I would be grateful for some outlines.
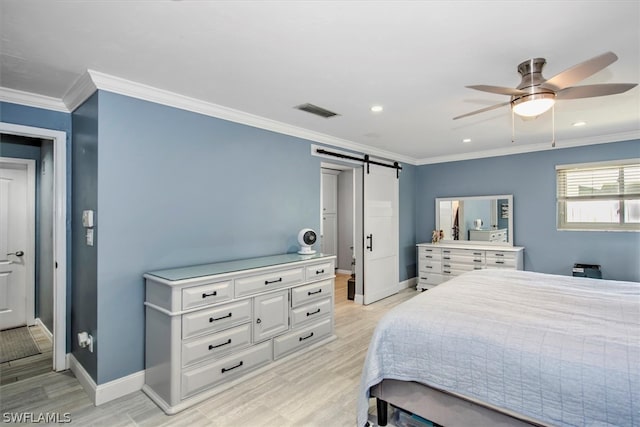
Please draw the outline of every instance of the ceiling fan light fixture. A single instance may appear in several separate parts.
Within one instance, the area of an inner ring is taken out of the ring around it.
[[[524,117],[537,117],[552,108],[555,103],[555,93],[539,93],[537,94],[531,94],[520,97],[516,97],[511,101],[513,112],[518,115]]]

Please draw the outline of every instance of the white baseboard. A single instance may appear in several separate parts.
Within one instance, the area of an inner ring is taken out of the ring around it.
[[[68,355],[70,368],[93,403],[97,406],[134,392],[141,390],[145,380],[145,374],[143,370],[98,386],[93,379],[72,354]]]
[[[399,283],[399,289],[412,288],[412,287],[415,288],[417,284],[417,277],[416,277],[409,279]]]
[[[352,271],[350,270],[340,269],[336,269],[336,273],[345,274],[351,275],[352,273]]]
[[[364,298],[363,294],[355,294],[354,297],[354,302],[361,305],[364,303]]]
[[[41,320],[40,318],[36,318],[35,320],[35,324],[39,326],[43,331],[50,342],[53,342],[53,335]]]

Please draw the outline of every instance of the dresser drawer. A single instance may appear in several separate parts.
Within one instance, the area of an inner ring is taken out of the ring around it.
[[[249,295],[260,292],[264,292],[286,286],[298,284],[303,282],[303,278],[304,272],[302,267],[300,268],[283,270],[237,279],[235,281],[235,296],[238,297]]]
[[[295,308],[291,310],[291,326],[294,327],[298,326],[307,322],[313,321],[330,313],[332,309],[331,298],[326,298],[309,304]]]
[[[228,328],[251,320],[251,300],[244,300],[208,309],[204,309],[199,311],[183,315],[182,320],[182,338],[184,339],[205,333],[213,332]]]
[[[443,282],[443,275],[439,273],[430,273],[420,272],[418,276],[418,283],[420,284],[433,285],[437,285]]]
[[[310,266],[306,267],[306,277],[305,275],[307,281],[314,280],[318,280],[335,276],[335,268],[333,262],[326,262],[328,263],[317,264]]]
[[[484,251],[479,250],[453,249],[442,250],[442,264],[444,270],[445,264],[462,264],[483,265],[485,261],[485,255]]]
[[[292,289],[292,307],[296,307],[300,305],[316,299],[332,295],[334,286],[334,280],[324,280],[319,282],[314,283],[298,287]]]
[[[183,399],[213,386],[221,382],[240,376],[245,373],[271,362],[272,351],[271,340],[252,347],[234,355],[229,356],[214,362],[185,370],[181,376],[181,387]]]
[[[185,310],[206,305],[223,302],[229,300],[233,297],[233,287],[231,281],[226,281],[222,282],[219,282],[182,289],[182,309]]]
[[[199,362],[247,345],[251,342],[251,326],[249,323],[242,325],[213,334],[207,335],[182,342],[182,367]]]
[[[431,273],[436,272],[436,273],[441,271],[442,265],[441,261],[437,261],[431,260],[426,261],[421,260],[419,263],[419,270],[420,272]]]
[[[452,277],[457,276],[464,273],[468,271],[477,270],[483,269],[483,266],[477,266],[469,264],[459,264],[449,267],[443,266],[442,274],[445,281],[450,279]]]
[[[420,247],[418,251],[418,258],[421,260],[440,260],[442,252],[439,248],[437,249]]]
[[[513,252],[492,251],[487,253],[487,258],[486,263],[487,267],[498,268],[511,268],[515,269],[517,266],[517,254]]]
[[[275,338],[274,340],[274,358],[277,359],[323,338],[331,334],[332,328],[331,323],[331,319],[327,318],[314,324]]]

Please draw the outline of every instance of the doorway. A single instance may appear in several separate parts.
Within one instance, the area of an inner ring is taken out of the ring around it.
[[[397,293],[399,289],[398,275],[399,201],[399,187],[397,163],[393,166],[373,162],[367,164],[365,173],[361,163],[357,165],[321,162],[321,183],[321,236],[324,252],[325,244],[325,233],[333,221],[326,221],[327,216],[323,206],[333,205],[332,188],[327,188],[327,183],[333,182],[330,171],[339,171],[338,177],[349,174],[348,188],[350,192],[348,197],[341,197],[339,189],[337,197],[337,223],[349,224],[348,243],[341,251],[339,244],[337,251],[337,267],[338,277],[337,282],[341,282],[340,271],[347,263],[349,258],[340,255],[348,254],[351,260],[350,271],[354,275],[352,296],[355,303],[369,304]],[[349,200],[347,213],[341,213],[341,205],[345,204],[344,200]],[[343,233],[338,232],[337,240],[346,239]],[[332,243],[333,238],[330,233],[327,243]],[[350,250],[344,250],[347,245]]]
[[[40,347],[46,347],[42,340],[50,341],[51,355],[47,362],[48,370],[62,371],[68,368],[66,361],[67,317],[66,297],[67,293],[66,264],[67,260],[66,249],[67,234],[66,219],[67,206],[66,149],[66,132],[31,127],[0,122],[0,134],[3,138],[2,147],[2,155],[6,157],[19,158],[29,158],[25,153],[25,147],[30,147],[39,154],[33,156],[38,158],[35,176],[46,177],[45,186],[47,187],[36,200],[36,221],[39,231],[33,240],[34,249],[33,253],[37,255],[36,266],[39,274],[35,280],[40,280],[34,285],[35,305],[40,304],[41,309],[31,309],[29,323],[34,324],[39,329],[32,334]],[[50,284],[46,289],[38,288],[40,284],[46,282]]]
[[[322,252],[336,256],[335,303],[349,301],[354,299],[355,283],[351,282],[355,276],[354,267],[356,263],[354,249],[355,235],[354,231],[355,213],[355,202],[354,167],[335,163],[321,163],[321,219],[320,242]]]

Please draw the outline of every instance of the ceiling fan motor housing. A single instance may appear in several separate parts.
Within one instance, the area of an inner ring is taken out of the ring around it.
[[[528,93],[524,94],[511,96],[511,101],[512,107],[525,102],[542,99],[554,100],[556,96],[555,92],[550,89],[540,86],[546,81],[542,75],[542,70],[547,61],[543,58],[534,58],[523,62],[518,65],[517,70],[523,78],[517,88],[518,89]]]

